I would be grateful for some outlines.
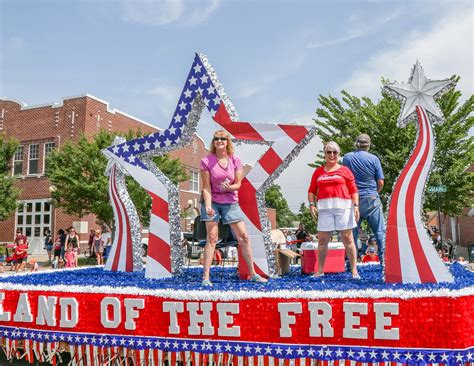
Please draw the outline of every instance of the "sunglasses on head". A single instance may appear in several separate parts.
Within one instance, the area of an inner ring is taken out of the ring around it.
[[[326,154],[331,155],[337,155],[338,153],[337,151],[329,150],[325,152]]]
[[[214,136],[213,141],[226,141],[228,140],[227,137],[215,137]]]

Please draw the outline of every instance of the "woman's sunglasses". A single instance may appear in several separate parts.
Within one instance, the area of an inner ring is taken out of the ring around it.
[[[338,152],[336,151],[326,151],[325,153],[329,155],[338,155]]]
[[[214,136],[213,141],[226,141],[228,140],[227,137],[215,137]]]

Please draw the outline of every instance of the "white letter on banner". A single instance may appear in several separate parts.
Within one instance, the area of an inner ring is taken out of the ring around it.
[[[56,319],[55,315],[56,311],[57,297],[55,296],[46,296],[40,295],[38,298],[38,310],[37,315],[36,324],[41,325],[56,326]]]
[[[130,330],[135,330],[136,328],[136,324],[134,320],[136,318],[138,318],[139,314],[136,310],[139,309],[143,309],[145,305],[145,303],[144,299],[124,299],[125,311],[125,329]]]
[[[399,303],[374,303],[374,310],[376,318],[374,334],[374,338],[376,339],[399,340],[399,328],[395,328],[385,329],[385,327],[390,327],[392,324],[392,318],[389,316],[385,316],[385,313],[388,313],[392,315],[399,315]]]
[[[217,303],[217,306],[216,306],[219,318],[218,335],[221,336],[240,337],[240,326],[227,327],[233,323],[234,319],[232,315],[228,314],[240,314],[239,303]]]
[[[60,320],[60,327],[71,328],[75,327],[78,322],[78,301],[74,298],[60,298],[59,302],[60,302],[61,317]]]
[[[308,302],[308,308],[310,312],[310,337],[334,337],[334,330],[329,321],[332,317],[332,308],[330,304],[326,302]]]
[[[180,327],[178,321],[177,313],[179,312],[180,313],[184,312],[184,307],[183,302],[163,302],[162,309],[163,307],[163,312],[169,312],[170,314],[170,324],[168,330],[170,334],[179,334],[180,332]]]
[[[214,327],[212,326],[210,314],[212,309],[212,302],[189,302],[185,305],[189,314],[190,324],[188,330],[189,335],[201,335],[201,326],[198,325],[202,322],[202,335],[214,335]],[[202,314],[198,314],[198,310],[202,310]]]
[[[9,312],[4,312],[3,306],[3,302],[5,295],[3,292],[0,292],[0,321],[10,321],[11,315],[11,313]]]
[[[104,297],[101,303],[101,321],[102,325],[106,328],[117,328],[121,322],[121,309],[120,311],[121,304],[119,299],[114,297]],[[109,319],[109,306],[112,306],[112,319]]]
[[[20,293],[18,302],[16,312],[14,316],[14,321],[19,322],[32,322],[33,320],[31,312],[31,310],[27,293]]]
[[[366,327],[354,328],[354,326],[360,325],[360,317],[353,314],[356,313],[363,315],[368,315],[368,303],[343,303],[343,310],[345,314],[345,322],[343,332],[343,337],[346,338],[363,339],[367,339],[368,335],[368,331]]]
[[[290,311],[291,313],[302,314],[302,303],[295,303],[278,303],[278,310],[280,314],[280,337],[292,337],[292,331],[290,327],[291,324],[296,324],[296,319],[294,315],[290,315]]]

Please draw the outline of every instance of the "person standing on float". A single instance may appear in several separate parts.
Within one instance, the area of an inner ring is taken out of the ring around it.
[[[371,138],[366,134],[361,134],[356,139],[355,144],[356,150],[345,155],[343,159],[343,165],[349,168],[354,175],[359,194],[360,216],[357,223],[357,227],[353,231],[355,241],[357,241],[358,231],[361,225],[362,220],[366,219],[373,233],[381,251],[380,259],[383,261],[383,257],[385,245],[385,223],[383,213],[383,207],[379,195],[384,185],[384,173],[379,158],[373,154],[368,152],[371,144]]]
[[[324,266],[327,254],[329,242],[333,231],[338,231],[341,235],[344,246],[351,265],[352,277],[355,279],[360,279],[357,268],[357,252],[353,238],[352,229],[357,226],[357,222],[359,218],[359,210],[358,205],[359,197],[353,174],[347,167],[341,166],[338,162],[340,151],[339,145],[335,141],[330,141],[324,147],[325,164],[316,169],[311,179],[311,183],[308,192],[308,197],[310,212],[313,217],[318,220],[317,224],[318,236],[318,271],[313,277],[320,277],[324,275]]]
[[[234,155],[234,148],[227,131],[219,130],[214,133],[210,148],[211,153],[201,160],[201,177],[203,185],[202,195],[204,200],[201,209],[201,221],[206,222],[207,240],[204,250],[204,268],[202,286],[212,287],[210,279],[210,270],[218,237],[218,224],[221,219],[224,224],[229,224],[235,235],[250,273],[250,281],[263,283],[268,281],[255,273],[253,257],[249,236],[247,232],[244,220],[244,215],[238,203],[238,191],[244,176],[240,158]]]

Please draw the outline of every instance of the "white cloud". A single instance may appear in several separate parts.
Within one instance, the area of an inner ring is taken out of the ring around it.
[[[152,95],[157,97],[156,104],[163,117],[167,117],[174,112],[174,108],[176,108],[176,104],[178,100],[181,89],[175,86],[168,85],[163,82],[159,82],[157,86],[148,91],[148,95]]]
[[[346,43],[362,37],[367,36],[377,31],[381,27],[395,19],[402,13],[399,9],[383,16],[379,16],[374,19],[367,19],[366,13],[362,17],[356,14],[352,14],[350,18],[351,23],[349,26],[350,30],[342,36],[332,39],[318,40],[318,39],[310,41],[305,47],[309,49],[314,49],[327,47]]]
[[[202,23],[208,19],[217,8],[220,0],[203,0],[199,1],[181,0],[125,0],[121,3],[122,7],[122,17],[127,21],[154,26],[160,26],[175,23],[185,26],[191,26]]]
[[[465,99],[473,93],[473,10],[472,6],[464,7],[460,6],[445,16],[431,29],[424,33],[419,31],[408,35],[398,45],[375,54],[367,60],[366,64],[354,72],[350,78],[336,89],[338,90],[345,89],[356,95],[363,95],[375,98],[380,97],[380,79],[383,75],[393,81],[407,81],[412,68],[416,60],[420,61],[428,78],[433,79],[443,79],[455,74],[462,76],[459,86]]]

